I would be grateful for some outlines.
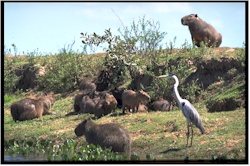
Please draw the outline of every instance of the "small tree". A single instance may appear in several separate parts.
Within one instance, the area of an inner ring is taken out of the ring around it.
[[[137,24],[133,19],[133,21],[130,28],[124,27],[123,31],[120,29],[118,29],[121,35],[113,35],[110,29],[104,31],[105,35],[98,35],[95,33],[92,35],[81,33],[83,40],[82,39],[83,44],[90,46],[91,48],[94,46],[99,46],[100,44],[107,43],[109,48],[106,48],[106,56],[104,64],[111,75],[110,80],[110,84],[116,84],[122,81],[127,78],[134,78],[138,74],[142,74],[142,71],[145,71],[145,69],[149,69],[156,64],[159,60],[160,53],[161,49],[161,42],[166,34],[165,32],[159,32],[160,23],[152,20],[145,20],[145,15],[141,20],[140,18]]]

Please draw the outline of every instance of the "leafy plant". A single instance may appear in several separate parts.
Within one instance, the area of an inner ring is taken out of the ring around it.
[[[16,70],[14,63],[13,58],[7,57],[7,55],[4,55],[4,91],[5,95],[7,93],[11,93],[15,91],[16,89],[16,84],[19,78],[15,73],[15,68]]]
[[[36,138],[35,137],[33,141],[15,140],[11,140],[7,141],[4,142],[5,151],[6,151],[10,154],[14,153],[26,156],[32,155],[36,154],[41,156],[41,152],[44,156],[44,160],[53,161],[104,161],[117,160],[115,161],[124,160],[126,156],[127,155],[121,155],[115,152],[112,152],[111,149],[103,149],[98,145],[91,144],[86,146],[78,146],[77,142],[71,139],[62,140],[62,142],[61,143],[57,143],[53,141],[44,140],[40,140]],[[31,157],[30,160],[34,160]]]

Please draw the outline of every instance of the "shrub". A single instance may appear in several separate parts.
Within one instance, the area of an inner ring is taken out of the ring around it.
[[[129,79],[133,79],[138,74],[143,74],[142,72],[146,70],[150,70],[159,60],[159,56],[162,55],[162,50],[161,43],[166,33],[159,31],[160,23],[158,22],[155,23],[153,20],[145,20],[144,16],[141,20],[140,18],[137,24],[133,21],[130,28],[124,27],[123,31],[120,29],[118,29],[121,35],[119,36],[113,35],[110,29],[104,30],[105,34],[101,36],[94,33],[91,35],[81,33],[83,39],[82,43],[91,47],[94,45],[99,46],[100,44],[107,43],[108,47],[106,50],[106,57],[104,63],[106,69],[110,75],[109,83],[115,86],[119,84],[124,83],[123,81]]]
[[[107,161],[114,160],[118,161],[120,160],[124,160],[126,156],[124,155],[120,155],[117,153],[111,151],[111,149],[103,149],[99,146],[100,145],[96,146],[92,144],[84,146],[78,145],[78,143],[71,139],[62,140],[58,141],[41,140],[37,138],[33,138],[33,141],[29,140],[30,141],[20,140],[14,140],[4,141],[4,145],[5,151],[12,155],[12,153],[21,155],[25,157],[27,157],[31,155],[36,155],[32,157],[34,157],[43,155],[44,160],[53,161]],[[35,159],[29,158],[27,159],[29,160],[33,160]]]
[[[7,93],[11,93],[15,91],[16,89],[16,84],[19,78],[15,73],[15,67],[13,58],[7,57],[7,55],[4,55],[4,91],[5,95]]]

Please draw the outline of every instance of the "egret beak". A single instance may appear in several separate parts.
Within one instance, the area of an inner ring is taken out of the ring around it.
[[[158,78],[163,78],[169,76],[167,75],[162,75],[158,76]]]

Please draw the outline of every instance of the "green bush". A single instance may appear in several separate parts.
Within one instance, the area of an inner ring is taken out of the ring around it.
[[[37,138],[33,138],[34,141],[14,140],[4,141],[4,144],[5,152],[8,152],[8,154],[17,154],[21,155],[25,157],[29,160],[32,160],[32,158],[28,158],[30,155],[38,155],[36,156],[43,154],[43,156],[44,160],[53,161],[105,161],[116,160],[114,161],[124,160],[126,157],[126,155],[121,155],[115,152],[112,152],[111,149],[102,149],[98,144],[97,146],[92,144],[84,146],[78,145],[78,143],[71,139],[62,140],[58,140],[57,143],[54,141],[45,140],[41,140]]]
[[[50,63],[47,63],[51,66],[49,71],[48,69],[43,77],[39,77],[39,81],[38,79],[40,89],[44,89],[48,91],[52,91],[56,93],[61,93],[68,92],[68,91],[76,89],[78,86],[78,81],[79,81],[82,74],[88,66],[87,66],[89,62],[85,62],[83,57],[86,55],[82,54],[78,54],[71,52],[62,52],[62,53],[54,55],[53,54],[53,59],[51,59]],[[88,70],[89,72],[92,70]]]
[[[83,39],[82,43],[91,47],[94,45],[97,46],[104,43],[108,43],[108,48],[106,48],[106,57],[104,63],[105,66],[110,75],[109,83],[114,86],[119,85],[122,83],[125,83],[124,80],[133,79],[136,75],[140,74],[147,69],[153,68],[155,64],[157,64],[159,60],[159,56],[162,55],[162,45],[161,43],[167,33],[159,31],[160,23],[152,20],[145,20],[145,16],[137,22],[133,21],[130,28],[128,27],[123,27],[124,30],[118,29],[121,35],[117,36],[113,35],[110,29],[104,30],[105,34],[101,36],[94,33],[90,35],[86,33],[81,33]]]
[[[8,56],[4,55],[4,91],[5,95],[7,93],[13,93],[16,89],[16,85],[19,78],[15,73],[15,67],[14,62],[16,61],[12,60],[15,58],[6,57]]]

